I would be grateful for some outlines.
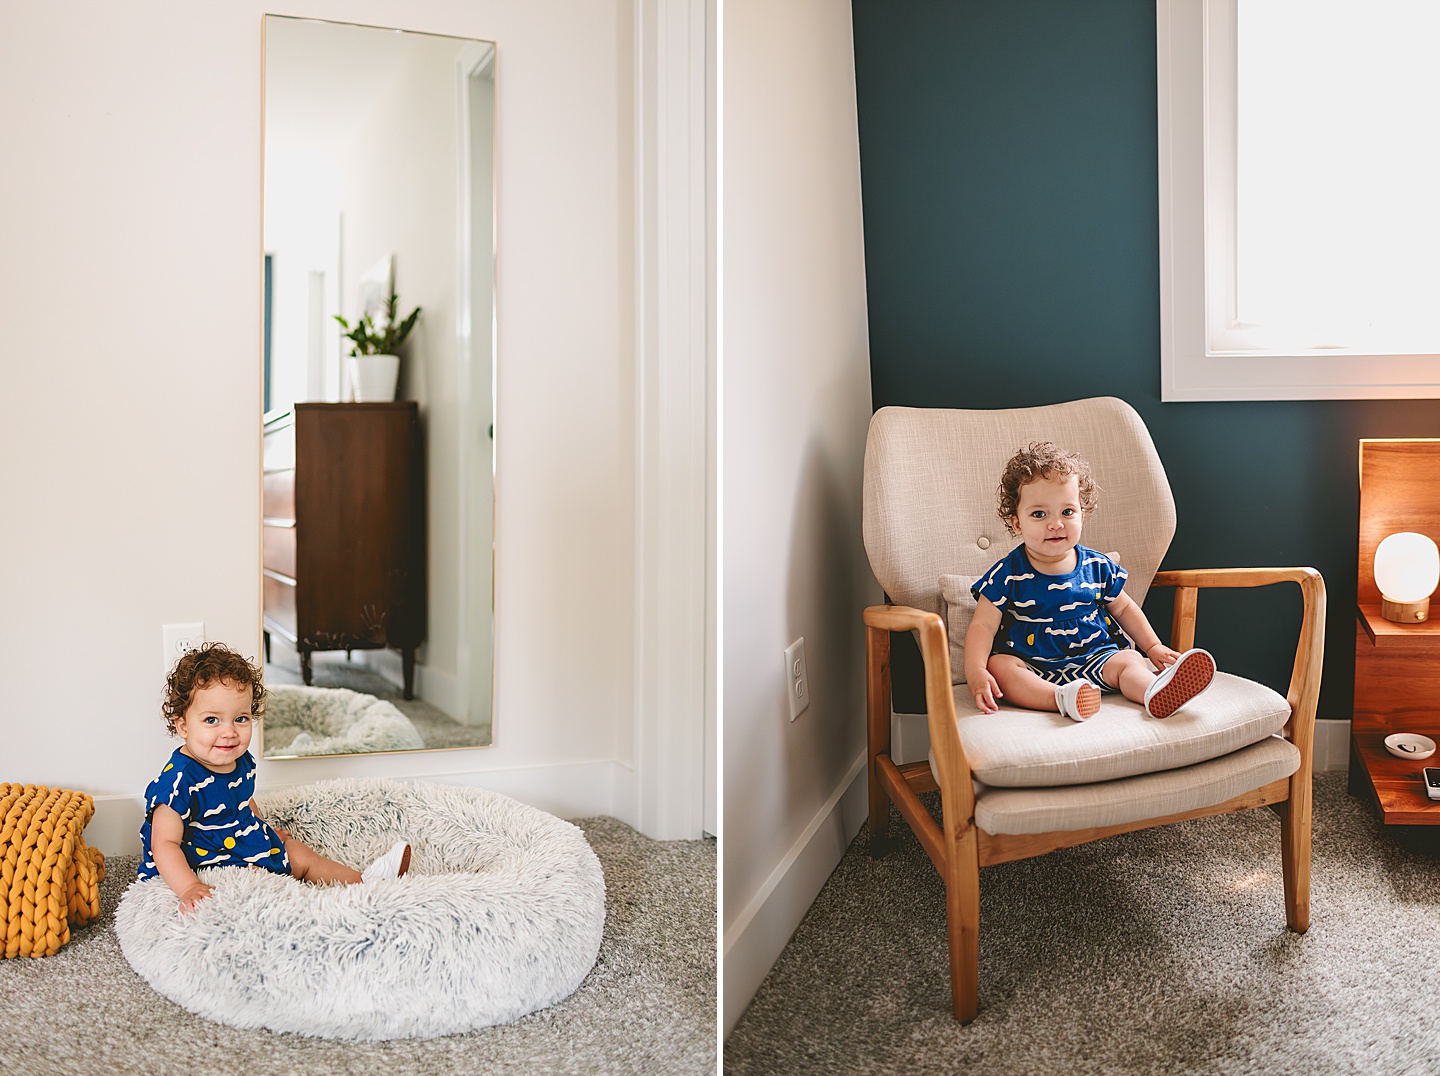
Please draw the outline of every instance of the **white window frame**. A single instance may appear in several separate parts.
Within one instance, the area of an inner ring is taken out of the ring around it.
[[[1288,349],[1280,351],[1252,345],[1235,318],[1235,13],[1238,0],[1156,0],[1159,139],[1159,199],[1162,401],[1440,398],[1440,354],[1370,354],[1348,349]]]

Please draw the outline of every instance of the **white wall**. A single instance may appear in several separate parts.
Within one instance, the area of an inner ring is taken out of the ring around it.
[[[860,493],[864,440],[871,407],[850,5],[829,0],[726,0],[723,10],[722,133],[724,692],[724,1022],[728,1032],[863,820],[864,689],[862,607],[880,599],[861,545]],[[806,640],[812,703],[794,723],[789,720],[782,650],[802,634]]]
[[[171,746],[158,715],[161,623],[203,619],[208,636],[259,653],[261,197],[261,14],[274,6],[254,0],[199,5],[179,0],[117,5],[62,0],[47,5],[6,3],[0,45],[0,325],[0,388],[8,402],[0,428],[0,677],[0,749],[4,778],[87,790],[117,821],[88,836],[105,851],[130,849],[140,793]],[[620,62],[631,19],[627,0],[410,0],[302,0],[284,11],[498,41],[499,473],[495,747],[482,750],[265,763],[261,788],[347,775],[435,776],[486,784],[566,815],[608,812],[629,759],[616,731],[633,706],[633,360],[623,346],[633,308],[627,230],[629,68]]]

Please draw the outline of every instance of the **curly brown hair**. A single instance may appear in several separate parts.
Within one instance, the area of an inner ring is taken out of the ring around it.
[[[170,735],[178,735],[176,721],[183,717],[196,691],[218,682],[251,690],[251,718],[261,720],[265,713],[266,694],[260,669],[242,655],[219,642],[202,644],[199,648],[187,652],[177,661],[167,677],[162,704],[162,713]]]
[[[997,512],[1012,537],[1018,533],[1011,521],[1017,516],[1020,492],[1027,485],[1039,479],[1062,479],[1073,475],[1077,477],[1082,512],[1087,515],[1098,507],[1097,493],[1100,489],[1094,479],[1090,464],[1078,454],[1062,450],[1050,442],[1033,442],[1015,453],[1006,465],[997,492],[999,502]]]

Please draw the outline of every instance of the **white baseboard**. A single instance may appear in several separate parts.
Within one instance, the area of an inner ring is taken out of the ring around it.
[[[461,696],[457,677],[417,661],[414,668],[414,690],[417,697],[441,710],[454,720],[465,723],[459,715],[464,714],[469,701]],[[354,663],[364,665],[383,677],[397,688],[403,688],[403,658],[397,651],[387,650],[355,651]]]
[[[459,715],[464,714],[469,704],[455,674],[441,671],[417,660],[414,675],[416,696],[439,709],[456,721],[466,723]],[[313,664],[353,664],[362,666],[383,677],[398,689],[403,688],[403,661],[400,652],[387,649],[353,651],[349,659],[343,651],[319,651],[312,654]],[[272,651],[284,651],[287,665],[298,671],[298,658],[293,646],[276,634],[271,641]]]
[[[898,766],[927,760],[930,747],[930,739],[928,729],[928,718],[926,714],[902,713],[892,713],[891,748],[891,758]]]
[[[1319,719],[1316,723],[1313,764],[1314,772],[1343,771],[1348,769],[1351,722],[1347,720]],[[892,716],[892,757],[898,765],[927,760],[930,746],[927,715],[895,712]]]
[[[612,760],[487,770],[444,770],[448,753],[409,753],[274,761],[265,765],[265,780],[257,789],[258,798],[280,789],[331,778],[381,776],[404,781],[459,785],[490,789],[565,819],[615,815],[615,787],[622,765]],[[139,829],[144,817],[144,797],[139,795],[95,795],[96,813],[84,831],[85,842],[108,856],[140,854]]]
[[[86,843],[108,857],[118,855],[138,855],[140,851],[139,830],[144,818],[144,795],[105,795],[93,797],[96,809],[93,817],[85,828],[83,836]]]
[[[867,817],[868,805],[865,756],[862,751],[840,783],[731,927],[725,931],[723,945],[723,1034],[728,1036]]]
[[[1317,719],[1316,724],[1313,764],[1314,772],[1337,771],[1347,771],[1349,767],[1351,727],[1351,720]]]

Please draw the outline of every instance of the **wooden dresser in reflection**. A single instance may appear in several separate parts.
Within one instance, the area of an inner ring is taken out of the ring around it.
[[[296,647],[306,685],[312,682],[311,655],[316,651],[394,648],[402,654],[405,698],[413,698],[415,652],[425,635],[425,517],[423,453],[417,403],[407,401],[390,403],[302,403],[265,415],[263,441],[263,595],[266,656],[269,660],[272,632]]]

